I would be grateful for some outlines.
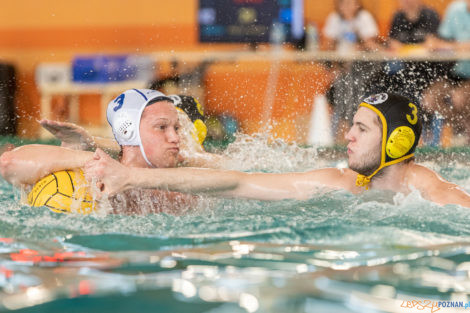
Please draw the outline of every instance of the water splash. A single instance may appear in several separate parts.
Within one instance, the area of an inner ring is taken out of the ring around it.
[[[241,170],[269,172],[289,172],[322,167],[326,162],[317,158],[318,152],[316,148],[308,148],[300,147],[295,143],[287,143],[279,139],[275,139],[266,134],[256,134],[251,136],[244,134],[237,134],[235,141],[228,146],[223,155],[230,159],[229,168]]]

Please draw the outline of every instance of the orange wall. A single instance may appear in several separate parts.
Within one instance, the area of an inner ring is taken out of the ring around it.
[[[129,46],[138,44],[139,46],[157,48],[172,45],[195,45],[195,29],[197,0],[175,0],[171,1],[139,0],[134,1],[122,0],[83,0],[77,1],[45,0],[41,1],[21,0],[15,1],[3,1],[0,13],[0,43],[2,47],[31,48],[67,47],[108,48],[116,48],[121,45]]]
[[[43,0],[39,1],[25,0],[17,0],[13,1],[2,1],[2,9],[0,13],[0,24],[2,28],[53,27],[64,27],[89,25],[94,26],[114,26],[118,25],[125,26],[171,24],[192,24],[195,20],[194,12],[197,5],[197,0],[137,0],[133,1],[125,0],[103,0],[99,1],[93,0],[68,1],[60,0]]]
[[[212,49],[220,49],[219,45],[202,45],[197,43],[196,15],[198,0],[82,0],[78,1],[58,0],[16,0],[14,1],[2,1],[2,8],[0,12],[0,61],[13,63],[18,71],[18,85],[17,104],[19,115],[19,135],[30,137],[36,135],[39,100],[38,93],[34,83],[34,72],[36,64],[43,62],[69,61],[75,55],[81,53],[94,53],[99,52],[114,53],[150,52],[155,50]],[[372,11],[379,22],[382,31],[384,34],[393,11],[397,6],[397,0],[363,0],[364,6]],[[305,0],[305,18],[322,25],[326,15],[333,9],[333,0]],[[450,0],[424,0],[442,12]],[[226,48],[234,45],[225,45]]]
[[[2,1],[2,8],[0,12],[0,60],[13,63],[18,70],[18,80],[17,107],[20,116],[18,130],[20,135],[30,137],[35,135],[38,127],[35,120],[38,116],[39,98],[34,82],[34,69],[39,62],[52,62],[69,61],[75,54],[101,52],[116,53],[147,52],[177,48],[182,49],[197,45],[196,16],[197,0],[98,0],[82,0],[78,1],[48,0],[35,1],[29,0],[16,0],[14,1]]]

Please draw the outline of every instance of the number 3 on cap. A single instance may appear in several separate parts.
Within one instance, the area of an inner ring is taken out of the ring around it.
[[[117,105],[113,108],[114,113],[115,112],[118,111],[123,105],[125,96],[126,95],[122,94],[116,98],[113,102],[119,104]]]
[[[417,107],[413,103],[409,103],[409,107],[412,108],[412,113],[411,111],[412,116],[411,116],[408,114],[406,114],[407,119],[408,121],[411,125],[415,125],[416,124],[418,119],[417,114]]]

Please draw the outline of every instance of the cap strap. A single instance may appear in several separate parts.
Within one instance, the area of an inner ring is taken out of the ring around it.
[[[360,174],[358,174],[356,180],[356,186],[361,187],[365,187],[367,191],[369,188],[370,178],[364,175]]]
[[[414,152],[412,154],[404,156],[400,158],[386,163],[379,166],[371,175],[367,176],[360,174],[357,175],[356,182],[356,186],[361,187],[365,187],[367,191],[369,188],[368,184],[369,184],[373,176],[377,174],[379,171],[385,167],[395,164],[410,158],[414,156]]]
[[[140,142],[139,146],[141,151],[141,153],[143,157],[146,162],[151,168],[155,168],[155,167],[148,159],[144,150],[142,143]]]

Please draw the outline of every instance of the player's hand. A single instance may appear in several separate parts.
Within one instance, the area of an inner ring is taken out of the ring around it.
[[[61,141],[61,146],[77,150],[91,150],[95,148],[95,143],[92,136],[83,128],[73,123],[56,121],[44,119],[40,121],[41,126],[43,127],[51,133],[57,138]]]
[[[97,149],[93,156],[93,158],[85,163],[84,169],[85,177],[89,182],[96,181],[96,185],[101,192],[105,193],[109,196],[112,196],[126,188],[126,183],[129,176],[129,168],[128,168],[112,158],[100,149]]]

